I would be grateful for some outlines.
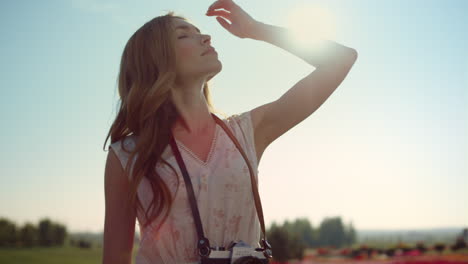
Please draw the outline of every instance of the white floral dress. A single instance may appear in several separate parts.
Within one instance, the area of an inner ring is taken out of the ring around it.
[[[211,246],[227,247],[232,240],[242,240],[254,247],[259,247],[259,242],[261,231],[252,193],[249,170],[242,156],[232,141],[219,124],[216,124],[216,129],[209,154],[206,162],[201,160],[178,140],[176,141],[186,166],[192,182],[205,236],[209,239]],[[158,164],[156,169],[168,186],[175,200],[168,217],[156,233],[154,227],[161,223],[161,217],[155,220],[149,227],[142,229],[142,224],[145,220],[143,211],[137,212],[137,219],[140,226],[140,245],[135,260],[135,264],[151,264],[198,263],[199,259],[197,251],[197,234],[188,198],[184,180],[172,150],[169,144],[161,156],[176,169],[177,176],[169,166]],[[251,117],[251,110],[243,113],[234,115],[222,120],[231,130],[244,150],[250,162],[255,173],[255,178],[258,186],[258,169]],[[150,205],[152,198],[152,191],[148,180],[144,177],[138,188],[138,195],[145,209]],[[121,161],[124,168],[130,155],[122,150],[120,141],[110,144]],[[127,150],[135,146],[134,136],[129,136],[124,141]],[[180,185],[176,190],[177,181],[178,176]]]

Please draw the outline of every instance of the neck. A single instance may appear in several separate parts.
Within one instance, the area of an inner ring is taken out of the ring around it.
[[[209,110],[203,91],[203,84],[199,83],[191,87],[185,86],[183,88],[179,87],[175,87],[172,92],[172,99],[179,114],[179,118],[176,121],[173,127],[173,132],[187,134],[199,135],[207,133],[213,129],[216,124]]]

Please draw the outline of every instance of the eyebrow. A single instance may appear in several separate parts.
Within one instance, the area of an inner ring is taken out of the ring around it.
[[[176,29],[177,31],[177,29],[181,29],[190,30],[190,27],[186,25],[179,25],[181,26],[177,26]],[[198,33],[201,33],[199,29],[198,28],[194,26],[193,28],[195,28]]]

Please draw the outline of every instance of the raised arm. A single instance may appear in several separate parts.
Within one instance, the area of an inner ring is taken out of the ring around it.
[[[119,160],[115,154],[113,149],[109,147],[105,170],[105,215],[104,232],[103,253],[102,264],[131,264],[132,253],[134,238],[136,218],[136,214],[134,209],[128,209],[124,210],[125,199],[129,190],[129,182],[124,176],[124,172]]]
[[[317,69],[298,82],[277,100],[258,107],[252,110],[252,114],[257,152],[257,157],[261,156],[265,148],[276,139],[309,116],[323,104],[326,100],[341,83],[347,75],[357,58],[357,51],[330,40],[320,40],[312,43],[306,48],[294,42],[291,32],[287,29],[263,23],[255,20],[241,8],[231,0],[218,0],[209,7],[206,15],[215,16],[220,25],[233,34],[241,38],[248,38],[263,41],[281,48],[302,59]]]
[[[291,32],[283,28],[258,22],[256,22],[251,36],[254,39],[263,41],[279,47],[304,60],[316,69],[295,84],[277,100],[267,104],[258,107],[252,110],[252,118],[255,126],[256,139],[263,143],[264,148],[280,136],[316,111],[328,98],[342,82],[349,72],[357,58],[357,54],[356,50],[342,45],[330,40],[321,40],[312,43],[308,46],[304,47],[293,42]]]

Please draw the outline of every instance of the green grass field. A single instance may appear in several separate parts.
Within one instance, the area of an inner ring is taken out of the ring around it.
[[[0,264],[43,264],[61,264],[65,263],[70,264],[102,264],[102,248],[98,247],[94,247],[90,249],[82,249],[75,247],[65,246],[63,247],[41,248],[40,247],[29,249],[0,249]],[[134,259],[138,249],[136,244],[133,249],[132,261]],[[468,248],[458,253],[468,256]],[[313,253],[313,250],[306,250],[306,255]],[[435,252],[430,252],[426,255],[439,255]],[[445,254],[453,254],[450,252],[446,251]]]
[[[17,264],[27,264],[31,263],[38,264],[61,264],[65,263],[70,264],[98,264],[102,263],[102,248],[95,247],[90,249],[82,249],[75,247],[63,246],[65,247],[39,248],[40,247],[29,249],[0,249],[0,263]],[[134,247],[132,260],[133,260],[137,251],[137,247]]]

